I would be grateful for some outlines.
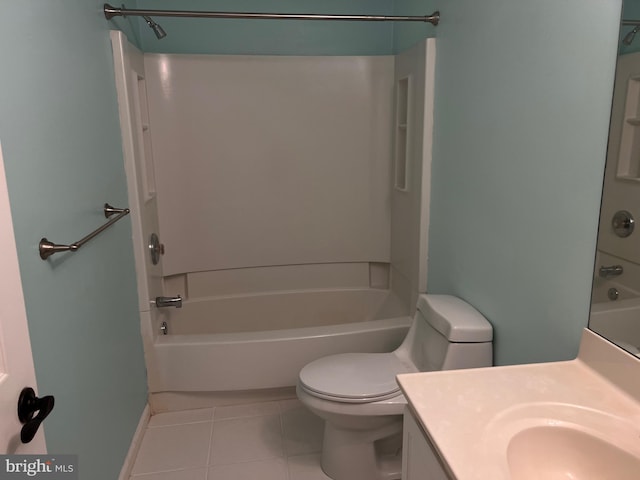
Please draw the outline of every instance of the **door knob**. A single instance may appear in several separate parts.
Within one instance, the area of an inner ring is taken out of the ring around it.
[[[18,417],[23,426],[20,436],[22,443],[29,443],[34,437],[42,421],[47,417],[54,407],[54,396],[47,396],[40,398],[37,397],[33,389],[29,387],[25,387],[20,394],[18,402]]]

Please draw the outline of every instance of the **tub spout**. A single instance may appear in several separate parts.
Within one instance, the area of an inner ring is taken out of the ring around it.
[[[178,295],[174,297],[156,297],[155,301],[156,307],[160,308],[165,307],[171,307],[182,308],[182,296]]]
[[[623,273],[623,269],[622,265],[614,265],[610,266],[601,266],[599,270],[599,276],[605,278],[622,275],[621,274]]]

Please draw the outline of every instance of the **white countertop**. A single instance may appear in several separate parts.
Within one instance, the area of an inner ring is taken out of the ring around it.
[[[617,438],[628,434],[630,442],[637,443],[640,455],[640,443],[635,428],[640,430],[640,385],[640,360],[624,352],[592,332],[585,329],[578,358],[572,361],[398,375],[398,381],[417,419],[444,461],[451,475],[458,480],[497,480],[510,478],[506,456],[507,443],[517,430],[534,425],[578,424],[610,433]]]

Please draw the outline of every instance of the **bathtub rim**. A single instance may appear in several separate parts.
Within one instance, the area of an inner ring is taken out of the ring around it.
[[[278,341],[287,340],[295,338],[305,338],[328,337],[367,331],[376,331],[399,326],[401,320],[405,320],[407,328],[411,323],[412,317],[407,315],[388,318],[322,326],[294,328],[286,329],[228,333],[175,334],[159,335],[154,343],[156,347],[186,345],[204,345],[212,343],[223,343],[227,344]]]
[[[412,317],[403,316],[392,318],[326,326],[231,334],[168,335],[157,338],[153,348],[159,376],[154,383],[150,383],[150,393],[163,392],[210,392],[258,390],[295,386],[300,368],[314,360],[329,355],[352,352],[369,352],[386,353],[394,350],[403,342],[412,323]]]

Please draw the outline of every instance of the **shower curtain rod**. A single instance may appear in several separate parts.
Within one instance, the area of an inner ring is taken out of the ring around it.
[[[124,17],[129,16],[146,16],[192,18],[229,18],[240,19],[244,18],[251,19],[282,19],[305,20],[335,20],[358,21],[414,21],[427,22],[437,26],[440,16],[438,10],[431,15],[419,16],[394,16],[372,15],[348,15],[326,14],[293,14],[271,13],[225,12],[191,11],[167,10],[127,9],[123,4],[122,8],[116,8],[105,2],[104,7],[104,15],[107,20],[120,16]]]

